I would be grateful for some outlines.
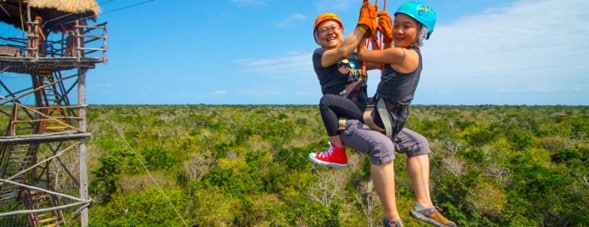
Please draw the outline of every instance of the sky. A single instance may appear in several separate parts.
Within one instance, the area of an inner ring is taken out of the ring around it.
[[[108,63],[98,65],[87,73],[87,103],[95,104],[318,104],[321,95],[319,83],[312,67],[311,54],[319,46],[313,41],[312,31],[315,18],[323,12],[336,12],[344,22],[344,35],[348,35],[355,26],[362,0],[303,0],[297,1],[275,0],[225,0],[207,1],[181,0],[98,0],[102,11],[97,22],[108,22]],[[589,0],[429,0],[438,16],[436,27],[431,37],[422,48],[424,69],[412,104],[435,105],[589,105]],[[369,95],[373,95],[381,73],[375,70],[368,75]],[[403,1],[388,1],[386,10],[393,13]],[[381,0],[379,9],[384,8]]]

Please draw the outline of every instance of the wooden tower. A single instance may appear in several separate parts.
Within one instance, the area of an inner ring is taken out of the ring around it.
[[[2,0],[0,4],[0,22],[13,27],[21,37],[6,37],[0,33],[0,226],[48,226],[77,225],[78,219],[81,226],[88,226],[88,207],[93,203],[88,194],[88,181],[86,140],[90,135],[86,127],[86,73],[97,64],[106,62],[107,33],[106,23],[96,24],[95,20],[99,10],[97,3],[93,0],[74,0],[66,1],[44,0]]]

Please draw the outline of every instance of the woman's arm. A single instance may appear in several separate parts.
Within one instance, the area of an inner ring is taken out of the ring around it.
[[[325,51],[322,57],[321,62],[321,67],[328,67],[344,59],[349,57],[356,48],[362,39],[365,33],[366,29],[362,30],[362,28],[356,27],[352,33],[346,37],[338,47]]]

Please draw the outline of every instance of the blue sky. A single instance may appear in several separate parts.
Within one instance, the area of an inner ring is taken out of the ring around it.
[[[362,0],[281,1],[277,0],[229,0],[207,1],[181,0],[174,1],[154,0],[98,0],[103,12],[98,18],[99,22],[108,21],[108,62],[89,71],[87,81],[87,102],[94,104],[317,104],[321,94],[317,79],[312,68],[311,53],[317,47],[312,38],[313,20],[322,12],[333,11],[342,17],[346,36],[355,25]],[[485,104],[504,105],[589,105],[589,63],[589,0],[477,0],[428,0],[438,14],[438,22],[432,36],[422,48],[425,68],[413,104],[432,104],[473,105]],[[373,94],[379,79],[379,71],[369,73],[369,95]],[[403,2],[388,1],[387,11],[393,12]]]

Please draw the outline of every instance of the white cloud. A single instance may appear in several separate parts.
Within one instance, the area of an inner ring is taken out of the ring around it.
[[[290,27],[294,25],[297,21],[303,21],[306,19],[305,15],[304,15],[300,13],[293,13],[281,21],[280,21],[276,24],[277,26],[282,28],[286,27]]]
[[[263,59],[245,59],[235,60],[234,62],[242,67],[241,72],[253,73],[257,75],[263,75],[278,76],[282,78],[291,76],[302,73],[313,73],[311,57],[311,53],[298,53],[281,57]]]
[[[421,89],[442,91],[449,90],[459,91],[470,88],[476,91],[481,90],[503,92],[507,90],[523,92],[533,91],[552,92],[567,90],[571,84],[566,81],[577,80],[579,86],[586,87],[589,83],[588,79],[582,79],[589,71],[589,67],[586,61],[589,50],[589,25],[589,1],[581,0],[558,1],[552,0],[538,1],[520,0],[504,8],[490,9],[479,15],[462,18],[451,24],[442,24],[437,27],[431,39],[426,42],[423,48],[425,66]]]
[[[237,5],[243,6],[250,5],[261,5],[265,3],[265,0],[232,0],[233,3]]]
[[[98,87],[104,87],[102,86],[107,87],[111,87],[106,85],[108,84],[99,83],[95,83],[95,86]]]
[[[218,90],[214,91],[212,95],[215,97],[223,97],[227,95],[227,91],[223,90]]]
[[[213,95],[216,96],[223,96],[227,95],[227,91],[223,90],[215,90],[217,91],[213,92]]]
[[[319,0],[314,2],[317,10],[320,11],[333,11],[346,10],[352,8],[357,8],[359,5],[359,1],[355,0]]]
[[[589,21],[589,0],[570,0],[566,2],[553,0],[534,1],[528,0],[520,0],[504,7],[489,9],[480,14],[459,18],[450,23],[440,20],[431,39],[427,41],[422,49],[424,58],[424,69],[415,103],[437,104],[588,104],[586,98],[582,98],[589,90],[589,80],[585,77],[589,72],[589,64],[586,63],[589,51],[589,26],[585,26]],[[240,59],[232,62],[242,68],[238,72],[265,79],[260,83],[279,84],[304,84],[304,86],[291,86],[291,93],[303,98],[303,93],[320,95],[317,80],[312,67],[311,52],[291,52],[281,56],[275,57]],[[337,5],[357,6],[354,2],[343,0],[337,2],[322,0],[315,3],[318,8],[331,9]],[[379,79],[379,72],[369,72],[369,95],[373,94]],[[279,95],[270,89],[253,89],[268,95]],[[240,91],[254,95],[253,91]],[[544,103],[548,99],[552,103]],[[270,87],[266,84],[260,87]]]
[[[282,92],[275,89],[269,88],[271,89],[247,89],[239,91],[239,94],[242,95],[260,97],[268,97],[277,96],[282,94]]]

